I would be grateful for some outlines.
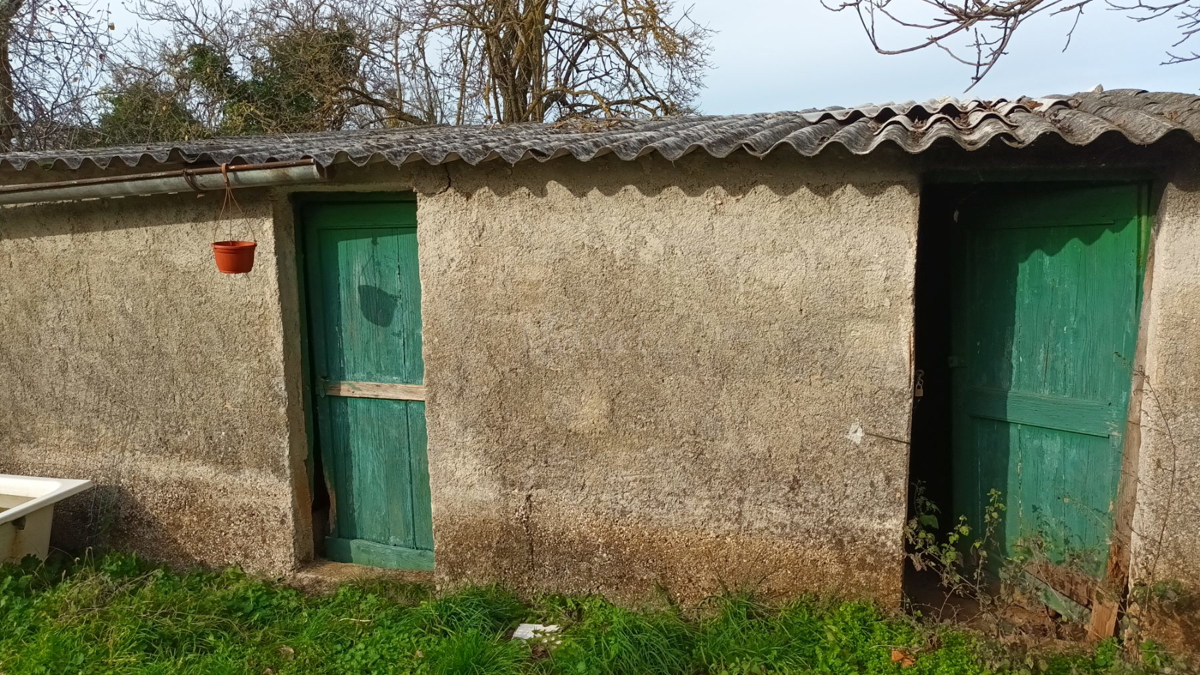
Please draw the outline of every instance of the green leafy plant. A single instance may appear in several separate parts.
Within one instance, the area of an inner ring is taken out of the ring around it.
[[[1002,494],[994,488],[988,492],[988,502],[983,511],[981,530],[972,537],[973,529],[964,514],[942,532],[939,520],[940,508],[928,498],[923,483],[913,486],[914,513],[905,526],[904,535],[908,559],[917,571],[931,571],[936,574],[942,587],[952,594],[972,599],[985,608],[995,603],[990,574],[995,571],[989,556],[997,547],[997,536],[1005,509]]]

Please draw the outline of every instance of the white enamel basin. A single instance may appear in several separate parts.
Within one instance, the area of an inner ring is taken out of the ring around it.
[[[91,481],[35,477],[0,474],[0,562],[17,562],[29,554],[44,559],[48,553],[54,503],[93,487]]]

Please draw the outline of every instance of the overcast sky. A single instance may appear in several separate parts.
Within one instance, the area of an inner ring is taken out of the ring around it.
[[[713,70],[701,95],[701,111],[712,114],[790,110],[826,106],[928,99],[948,95],[960,96],[969,83],[970,70],[936,50],[900,56],[876,55],[863,33],[855,14],[825,11],[818,0],[694,0],[693,18],[719,32],[714,36]],[[1068,51],[1061,52],[1072,18],[1055,17],[1026,25],[1015,40],[1009,54],[969,96],[986,98],[1067,94],[1102,86],[1193,92],[1200,90],[1200,63],[1160,67],[1166,49],[1177,37],[1171,18],[1139,24],[1098,4],[1082,18]]]

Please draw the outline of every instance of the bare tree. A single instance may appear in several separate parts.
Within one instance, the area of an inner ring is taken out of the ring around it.
[[[0,150],[72,144],[81,133],[87,133],[97,87],[105,77],[105,61],[113,43],[111,23],[107,11],[94,4],[83,4],[66,0],[0,0]]]
[[[687,11],[679,11],[670,0],[419,0],[416,8],[423,45],[447,45],[431,70],[440,90],[452,103],[454,123],[480,118],[503,123],[597,116],[666,115],[689,111],[707,65],[709,31],[691,21]]]
[[[1074,19],[1066,35],[1066,49],[1086,10],[1095,8],[1124,12],[1133,20],[1141,22],[1169,17],[1177,21],[1180,38],[1169,47],[1164,65],[1200,60],[1200,54],[1194,51],[1179,51],[1200,29],[1200,0],[1131,0],[1124,2],[1117,0],[911,0],[822,0],[826,8],[835,11],[854,11],[871,43],[880,54],[892,55],[912,52],[933,47],[942,50],[955,60],[973,68],[969,90],[984,78],[1008,51],[1015,33],[1030,21],[1043,17],[1066,15]],[[899,42],[899,46],[885,45],[880,33],[881,27],[915,35],[912,40]]]
[[[552,121],[572,117],[611,117],[665,115],[689,110],[707,67],[709,32],[665,0],[254,0],[238,8],[223,0],[143,0],[137,11],[146,28],[130,38],[110,86],[103,92],[104,109],[98,127],[109,142],[141,142],[193,136],[204,131],[220,134],[271,133],[448,123],[453,124]]]

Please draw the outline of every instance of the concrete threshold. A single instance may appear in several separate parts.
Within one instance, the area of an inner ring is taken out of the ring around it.
[[[347,584],[380,583],[393,583],[399,586],[424,586],[433,589],[433,573],[429,571],[415,571],[386,569],[348,563],[343,563],[324,560],[316,560],[302,567],[284,581],[287,585],[312,594],[328,594],[334,592],[339,586]]]

